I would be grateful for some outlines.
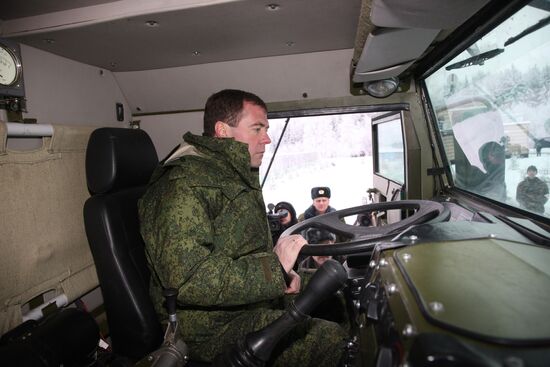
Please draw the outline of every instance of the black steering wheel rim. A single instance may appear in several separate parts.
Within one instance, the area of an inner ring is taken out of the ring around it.
[[[352,239],[348,242],[342,242],[331,244],[309,244],[304,246],[300,253],[304,255],[331,256],[346,255],[371,251],[377,242],[391,238],[413,225],[429,222],[433,223],[448,220],[450,213],[441,203],[425,200],[401,200],[363,205],[336,211],[313,217],[298,223],[289,228],[282,233],[281,237],[299,233],[305,229],[314,227],[327,230],[331,232]],[[345,224],[341,219],[347,216],[380,210],[391,210],[393,209],[403,209],[416,210],[414,214],[398,222],[383,226],[370,227]]]

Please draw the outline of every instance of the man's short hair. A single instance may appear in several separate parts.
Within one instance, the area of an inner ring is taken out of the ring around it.
[[[319,197],[323,197],[330,198],[331,196],[331,192],[329,187],[315,187],[311,189],[311,197],[313,200]]]
[[[537,166],[531,165],[527,168],[527,172],[531,171],[535,171],[534,172],[538,173],[538,171],[536,167]]]
[[[267,111],[267,108],[264,101],[259,97],[252,93],[240,90],[229,89],[225,89],[214,94],[209,97],[205,105],[203,124],[203,135],[208,136],[215,136],[215,125],[217,121],[222,121],[233,127],[237,126],[240,119],[243,108],[244,101],[248,102],[261,107]]]

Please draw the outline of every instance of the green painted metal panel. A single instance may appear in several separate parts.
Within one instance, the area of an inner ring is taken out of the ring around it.
[[[425,243],[397,250],[394,256],[418,301],[431,322],[448,327],[497,339],[519,341],[550,339],[550,249],[496,239],[473,240],[433,243]]]

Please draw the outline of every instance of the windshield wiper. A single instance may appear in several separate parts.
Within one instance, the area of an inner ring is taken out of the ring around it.
[[[500,54],[504,52],[504,49],[497,48],[471,57],[447,66],[444,68],[447,70],[457,69],[467,67],[474,65],[483,65],[485,61],[495,57]]]
[[[538,21],[537,23],[525,29],[521,32],[515,36],[513,36],[509,38],[505,41],[504,46],[507,46],[515,42],[533,32],[549,24],[550,24],[550,16],[548,16],[548,17]]]
[[[504,48],[497,48],[492,50],[473,56],[445,67],[446,71],[450,70],[467,67],[474,65],[483,65],[486,60],[493,58],[505,51]],[[504,47],[508,46],[533,32],[542,28],[550,23],[550,16],[540,20],[535,24],[526,28],[518,34],[507,39],[504,44]]]

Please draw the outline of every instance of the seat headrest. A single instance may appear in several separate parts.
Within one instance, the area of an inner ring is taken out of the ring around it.
[[[137,129],[115,128],[99,128],[90,135],[86,153],[86,172],[88,188],[92,194],[104,193],[147,184],[153,171],[158,163],[157,153],[151,139],[145,131]]]

